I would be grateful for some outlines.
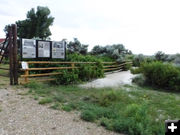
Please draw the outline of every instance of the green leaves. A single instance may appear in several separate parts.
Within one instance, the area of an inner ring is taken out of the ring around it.
[[[70,44],[67,45],[68,52],[71,53],[79,53],[84,55],[87,54],[88,49],[88,45],[81,44],[79,40],[76,38],[75,37],[73,43],[72,41],[68,43]]]
[[[145,63],[141,65],[140,69],[141,73],[145,76],[146,80],[149,84],[150,85],[155,86],[161,88],[163,88],[175,90],[179,90],[180,78],[180,72],[179,68],[176,67],[170,64],[165,64],[161,62],[152,62],[150,63]]]
[[[53,24],[54,18],[55,17],[50,16],[50,11],[48,7],[44,7],[38,6],[36,12],[34,8],[27,12],[27,19],[23,20],[20,21],[20,20],[16,22],[18,30],[18,37],[23,38],[31,38],[48,39],[51,34],[49,27],[50,26]]]

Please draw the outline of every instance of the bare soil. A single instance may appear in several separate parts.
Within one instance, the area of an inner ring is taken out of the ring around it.
[[[39,103],[31,97],[27,95],[22,95],[22,93],[26,93],[27,89],[16,89],[12,87],[8,86],[6,89],[4,85],[3,88],[1,86],[0,91],[0,106],[1,110],[0,115],[0,135],[118,135],[118,133],[115,133],[107,130],[102,127],[97,125],[98,124],[86,122],[81,120],[78,112],[66,112],[59,110],[55,110],[51,109],[47,106],[37,104]]]

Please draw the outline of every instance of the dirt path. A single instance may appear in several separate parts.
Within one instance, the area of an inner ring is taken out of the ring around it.
[[[123,71],[119,72],[115,72],[110,74],[105,74],[107,75],[103,78],[94,80],[95,81],[89,82],[85,84],[80,85],[80,87],[89,88],[96,87],[94,88],[110,87],[118,87],[119,85],[130,84],[131,84],[132,78],[136,75],[131,74],[130,71]]]
[[[80,120],[78,112],[70,112],[70,113],[62,111],[49,109],[47,106],[40,105],[33,99],[28,96],[24,96],[19,94],[26,90],[14,90],[13,88],[10,87],[1,89],[0,90],[0,107],[2,110],[0,113],[0,135],[119,135],[116,133],[105,130],[103,127],[99,126],[98,128],[97,124],[87,122]]]

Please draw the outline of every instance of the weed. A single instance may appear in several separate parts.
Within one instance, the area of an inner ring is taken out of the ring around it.
[[[83,120],[90,121],[92,122],[96,120],[97,116],[98,115],[94,114],[96,113],[88,110],[86,110],[81,113],[81,117]]]
[[[32,89],[32,94],[40,96],[46,96],[41,100],[44,100],[43,103],[53,102],[51,108],[56,109],[62,109],[68,111],[77,110],[81,112],[81,117],[83,120],[100,123],[101,125],[110,130],[131,135],[164,135],[164,120],[169,118],[174,119],[180,118],[180,111],[176,111],[180,109],[180,94],[178,93],[163,92],[155,91],[154,89],[147,87],[132,86],[126,85],[122,87],[114,89],[107,88],[97,89],[87,89],[79,88],[75,85],[63,86],[56,86],[42,85],[38,88]],[[49,101],[45,98],[50,98],[50,101]],[[126,90],[128,87],[129,91]]]
[[[56,110],[58,110],[60,109],[60,104],[56,102],[57,103],[55,103],[51,106],[49,107]]]
[[[39,101],[39,104],[45,104],[53,102],[53,99],[50,97],[46,97],[42,99]]]
[[[61,95],[57,94],[53,97],[55,101],[60,102],[66,102],[65,98]]]
[[[36,94],[34,97],[34,100],[38,100],[39,98],[38,94],[37,96]]]

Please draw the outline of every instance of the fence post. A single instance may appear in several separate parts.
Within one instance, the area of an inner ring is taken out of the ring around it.
[[[26,69],[25,72],[25,83],[28,83],[29,79],[28,81],[29,70]]]
[[[28,77],[29,73],[29,70],[27,69],[25,69],[25,83],[28,83],[29,81]],[[27,63],[27,67],[29,67],[29,63]]]
[[[71,63],[72,69],[76,68],[75,67],[75,64],[73,63]]]
[[[10,85],[13,85],[13,70],[14,72],[13,67],[13,51],[12,38],[12,28],[10,25],[8,28],[8,37],[9,51],[9,55],[10,69],[9,67],[10,71]]]
[[[13,40],[13,65],[14,63],[13,67],[14,71],[13,70],[14,76],[14,84],[17,85],[18,83],[18,67],[17,52],[17,27],[14,23],[12,26]]]

